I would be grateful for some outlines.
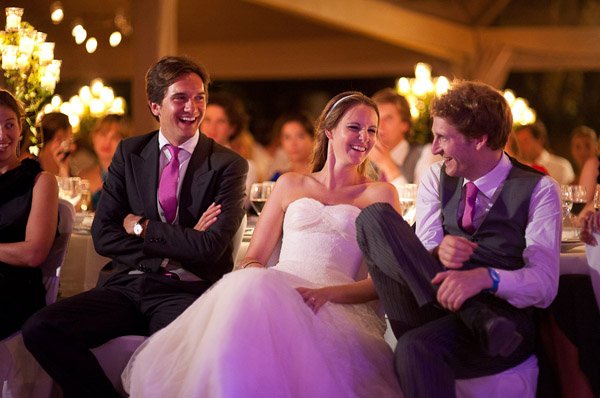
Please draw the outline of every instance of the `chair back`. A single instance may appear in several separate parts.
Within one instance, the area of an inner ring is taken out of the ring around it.
[[[585,246],[587,262],[589,267],[589,273],[595,297],[596,297],[596,304],[600,311],[600,243],[595,246],[593,246],[586,244]],[[596,238],[597,242],[600,242],[600,233],[594,233],[594,237]]]
[[[46,288],[46,304],[54,303],[57,299],[60,268],[65,261],[68,244],[72,233],[75,216],[75,211],[71,203],[63,199],[59,199],[59,210],[58,233],[50,250],[46,259],[40,267],[42,271],[43,281]]]
[[[232,258],[234,264],[236,264],[237,257],[241,246],[244,234],[247,224],[247,216],[245,213],[237,231],[232,240],[233,245]]]

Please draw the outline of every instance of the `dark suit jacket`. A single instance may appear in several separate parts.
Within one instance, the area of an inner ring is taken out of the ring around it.
[[[214,282],[233,268],[232,239],[239,226],[244,214],[243,205],[245,193],[245,183],[248,166],[247,161],[232,151],[217,144],[211,139],[202,134],[192,155],[181,187],[179,203],[179,225],[173,225],[162,222],[158,214],[157,196],[159,169],[158,131],[146,135],[129,138],[120,143],[111,163],[92,227],[92,233],[96,252],[113,260],[102,270],[99,282],[99,287],[113,274],[123,274],[135,269],[150,272],[156,272],[164,258],[176,260],[186,269],[203,279]],[[130,213],[147,217],[149,222],[143,239],[126,233],[122,225],[125,216]],[[208,231],[200,232],[193,229],[202,214],[212,202],[223,205],[217,221]]]

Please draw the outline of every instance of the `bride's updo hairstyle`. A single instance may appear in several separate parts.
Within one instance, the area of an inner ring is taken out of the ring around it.
[[[338,94],[329,101],[316,121],[315,132],[316,142],[312,162],[312,171],[315,172],[322,170],[327,159],[328,149],[328,139],[326,132],[334,129],[348,110],[357,105],[363,104],[372,108],[376,112],[379,123],[379,112],[377,106],[373,100],[362,93],[357,91],[349,91]],[[372,177],[376,175],[369,159],[368,158],[358,166],[358,172],[367,177]]]

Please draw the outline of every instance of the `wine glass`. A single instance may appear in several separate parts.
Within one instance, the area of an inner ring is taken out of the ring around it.
[[[412,225],[416,219],[416,204],[417,188],[417,184],[404,184],[398,188],[399,197],[402,208],[402,215],[405,220],[408,223]]]
[[[573,199],[573,203],[571,211],[572,215],[578,215],[582,211],[585,206],[587,197],[587,191],[585,186],[579,185],[572,185]]]
[[[78,177],[57,177],[58,184],[59,190],[59,197],[68,201],[72,204],[75,208],[79,202],[81,198],[81,179]]]
[[[274,187],[274,182],[268,181],[270,182],[254,183],[252,184],[250,194],[250,200],[251,204],[258,215],[260,215],[263,208]]]
[[[561,185],[561,197],[562,211],[563,221],[569,217],[571,210],[573,206],[573,193],[572,186],[568,185]]]
[[[600,210],[600,184],[596,186],[593,200],[594,208],[596,211]]]

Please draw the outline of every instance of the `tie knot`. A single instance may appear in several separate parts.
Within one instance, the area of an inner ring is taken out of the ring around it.
[[[467,202],[469,202],[473,203],[475,200],[479,191],[476,185],[472,182],[467,182],[466,185],[466,198]]]
[[[170,145],[172,144],[167,144],[166,146],[171,155],[172,158],[177,157],[180,150],[180,148],[176,146]]]

